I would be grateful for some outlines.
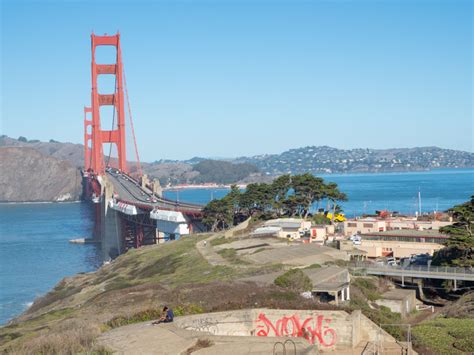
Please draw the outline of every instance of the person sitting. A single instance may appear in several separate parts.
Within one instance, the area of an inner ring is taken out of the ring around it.
[[[161,317],[156,321],[151,324],[156,324],[173,322],[174,316],[174,314],[172,309],[166,306],[163,309]]]

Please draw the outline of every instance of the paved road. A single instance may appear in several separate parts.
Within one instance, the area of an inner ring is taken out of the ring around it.
[[[112,171],[107,172],[107,177],[113,185],[115,191],[118,195],[118,200],[132,204],[142,208],[151,209],[157,208],[167,210],[171,210],[189,213],[201,213],[203,206],[184,202],[177,202],[153,195],[151,191],[142,189],[138,182],[128,176]]]
[[[243,256],[245,257],[243,258],[257,264],[276,263],[280,263],[288,265],[301,266],[308,266],[312,264],[324,264],[325,262],[334,261],[338,259],[347,259],[347,253],[333,248],[318,245],[314,242],[309,244],[299,244],[289,245],[285,247],[280,247],[272,249],[268,249],[255,253]]]

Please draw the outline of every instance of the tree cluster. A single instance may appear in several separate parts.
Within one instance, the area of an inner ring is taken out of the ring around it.
[[[433,265],[450,265],[464,267],[474,267],[474,196],[471,196],[471,200],[462,204],[455,206],[448,211],[452,213],[455,222],[451,225],[440,228],[440,232],[450,235],[446,243],[446,247],[438,251],[433,258]]]
[[[311,280],[301,269],[291,269],[279,276],[274,280],[274,284],[280,287],[288,289],[295,292],[300,292],[311,291],[313,287]]]
[[[219,200],[214,200],[205,205],[203,222],[214,231],[232,226],[236,217],[240,220],[253,216],[259,216],[273,218],[285,216],[307,218],[313,205],[323,200],[327,200],[328,210],[332,207],[333,217],[339,209],[337,202],[347,200],[346,195],[339,191],[337,184],[333,183],[325,183],[322,178],[307,173],[300,175],[282,175],[269,184],[265,183],[254,183],[247,186],[246,190],[242,192],[234,185],[228,195]]]

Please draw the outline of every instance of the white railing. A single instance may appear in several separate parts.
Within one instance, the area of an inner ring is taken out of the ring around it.
[[[351,265],[352,266],[358,268],[371,269],[383,271],[384,270],[389,271],[412,272],[418,272],[443,274],[460,275],[474,275],[474,268],[460,267],[434,266],[422,266],[412,265],[408,266],[394,265],[382,265],[374,263],[361,262],[357,262]]]

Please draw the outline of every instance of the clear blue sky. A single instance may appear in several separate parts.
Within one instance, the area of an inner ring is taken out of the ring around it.
[[[1,133],[16,137],[23,135],[30,139],[55,140],[83,143],[82,109],[90,100],[90,34],[93,29],[96,34],[121,32],[123,55],[140,154],[144,162],[160,159],[185,159],[193,156],[226,157],[282,152],[287,149],[310,145],[328,145],[340,148],[368,147],[373,148],[406,147],[435,145],[441,147],[473,151],[472,77],[473,65],[472,2],[458,0],[434,1],[177,1],[34,1],[2,0],[1,11],[2,64],[1,79]]]

